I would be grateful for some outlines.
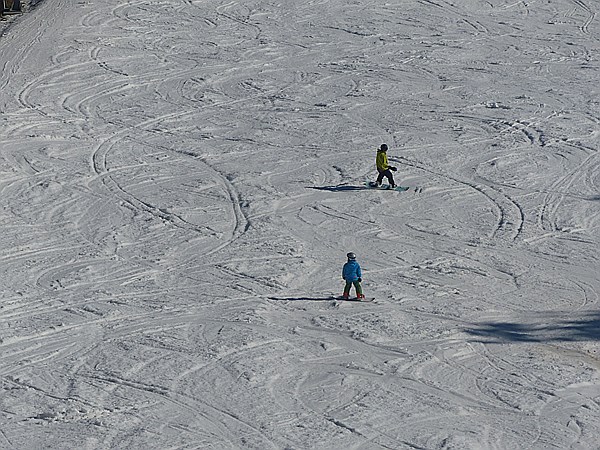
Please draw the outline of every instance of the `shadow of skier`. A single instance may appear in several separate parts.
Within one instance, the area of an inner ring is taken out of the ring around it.
[[[318,190],[333,192],[337,192],[358,191],[366,190],[369,188],[362,186],[340,185],[336,185],[334,186],[312,186],[307,188]]]
[[[332,301],[337,299],[333,296],[312,297],[310,296],[303,296],[299,297],[266,297],[270,300],[281,301]]]

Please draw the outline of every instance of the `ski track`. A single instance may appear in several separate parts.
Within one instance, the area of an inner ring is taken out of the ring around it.
[[[0,448],[390,448],[596,448],[599,430],[598,233],[600,226],[597,78],[597,9],[594,2],[575,0],[549,2],[421,0],[400,5],[332,0],[284,3],[180,0],[119,2],[62,0],[41,3],[13,21],[0,37],[0,196],[0,263]],[[339,273],[347,251],[359,253],[366,293],[377,300],[363,304],[332,300],[343,288]],[[374,177],[375,149],[387,141],[399,184],[424,188],[403,193],[367,190],[363,181]]]

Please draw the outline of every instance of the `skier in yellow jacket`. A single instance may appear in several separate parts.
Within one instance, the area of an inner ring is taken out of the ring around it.
[[[389,165],[387,155],[388,146],[386,144],[382,144],[377,152],[376,161],[377,170],[379,174],[376,183],[377,186],[381,186],[384,176],[388,179],[390,188],[395,188],[396,186],[391,170],[396,172],[397,168]]]

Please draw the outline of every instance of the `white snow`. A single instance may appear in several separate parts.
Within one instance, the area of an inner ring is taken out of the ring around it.
[[[600,432],[600,2],[593,0],[395,0],[248,0],[46,0],[2,28],[0,48],[0,449],[598,449]],[[365,294],[377,297],[373,304],[330,300],[342,291],[341,269],[347,252],[354,251],[363,269]],[[385,141],[400,184],[423,188],[423,193],[366,190],[364,180],[375,178],[375,151]]]

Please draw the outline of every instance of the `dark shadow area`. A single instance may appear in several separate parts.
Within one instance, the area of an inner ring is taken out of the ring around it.
[[[270,300],[283,301],[332,301],[337,299],[336,297],[332,296],[326,296],[316,297],[305,296],[301,297],[266,297]]]
[[[363,190],[368,190],[369,188],[365,186],[338,185],[334,186],[313,186],[308,188],[312,189],[332,192],[360,191]]]
[[[581,313],[573,312],[537,317],[540,321],[536,323],[492,322],[486,322],[472,328],[465,328],[466,332],[479,338],[478,342],[489,343],[516,342],[553,342],[586,341],[600,341],[600,312],[592,313]],[[562,319],[559,315],[564,317],[570,314],[582,316],[576,319]]]
[[[22,13],[21,2],[20,0],[4,0],[1,6],[2,6],[1,10],[0,15],[5,14]]]

